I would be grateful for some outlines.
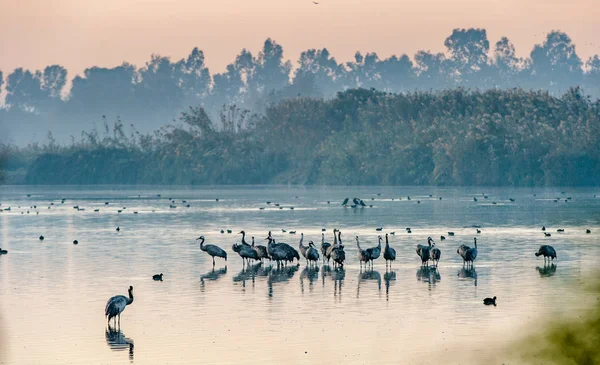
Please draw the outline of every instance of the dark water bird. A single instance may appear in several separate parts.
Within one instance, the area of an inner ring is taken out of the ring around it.
[[[459,247],[457,250],[457,254],[458,254],[462,257],[463,261],[463,265],[465,264],[466,260],[466,254],[471,248],[472,247],[463,244],[459,246]]]
[[[121,210],[116,211],[119,213],[120,213],[123,211]],[[173,207],[173,206],[172,205],[172,207]]]
[[[440,240],[445,240],[446,239],[445,236],[441,235],[440,238]]]
[[[329,262],[330,258],[330,255],[327,254],[328,250],[331,246],[331,243],[327,242],[325,242],[325,236],[323,232],[322,235],[321,252],[323,256],[323,264],[327,258],[327,262]],[[334,231],[334,236],[335,234],[335,229]]]
[[[276,262],[278,267],[281,265],[282,261],[286,261],[287,259],[287,255],[286,250],[284,250],[282,246],[277,246],[274,239],[270,236],[266,238],[269,241],[267,246],[268,250],[268,253],[272,260]]]
[[[325,253],[324,254],[324,255],[327,259],[328,263],[331,256],[332,252],[334,248],[338,245],[337,234],[337,228],[334,228],[333,233],[334,237],[334,241],[333,245],[331,244],[328,245]]]
[[[271,204],[271,201],[267,201],[266,204],[269,205]]]
[[[476,228],[476,233],[479,234],[481,233],[481,230],[477,229]]]
[[[79,243],[78,240],[74,240],[73,243],[73,244],[77,245]]]
[[[349,198],[345,198],[342,204],[342,206],[346,206],[348,204],[349,200]]]
[[[251,247],[255,250],[262,263],[263,259],[268,259],[270,260],[267,247],[262,245],[256,245],[255,247],[255,240],[253,236],[252,239],[252,243]]]
[[[308,260],[306,256],[307,251],[309,247],[310,246],[307,246],[303,245],[304,236],[302,232],[301,234],[301,237],[299,243],[299,248],[300,252],[305,259],[306,259],[306,263],[308,264]]]
[[[395,249],[389,246],[388,235],[387,233],[386,236],[386,244],[384,250],[383,256],[386,261],[386,269],[389,262],[390,268],[392,263],[396,258],[396,253]]]
[[[544,232],[545,237],[551,237],[551,234],[547,232]]]
[[[216,198],[215,201],[218,202],[219,200],[219,198]]]
[[[388,234],[392,235],[395,235],[395,231],[393,231]],[[386,233],[386,235],[387,235],[387,234]]]
[[[227,254],[224,250],[217,246],[212,244],[204,245],[205,240],[205,236],[201,236],[196,240],[201,240],[200,245],[200,249],[205,252],[206,252],[212,257],[213,265],[214,267],[215,263],[215,257],[219,257],[224,258],[226,262],[227,260]]]
[[[220,229],[220,233],[223,234],[226,232],[222,229],[221,231]]]
[[[586,234],[590,234],[591,232],[591,230],[590,229],[586,229]]]
[[[383,227],[379,227],[375,229],[377,230],[376,231],[380,232],[381,231],[383,230]]]
[[[162,281],[163,279],[163,273],[159,273],[161,274],[157,274],[153,275],[153,280],[158,281]]]
[[[311,263],[315,266],[316,266],[319,259],[319,253],[317,249],[316,249],[313,241],[310,241],[308,250],[306,252],[306,256],[305,256],[308,261],[309,265]]]
[[[39,238],[40,241],[43,241],[44,240],[44,236],[42,235],[40,235]]]
[[[278,203],[276,203],[275,206],[279,207],[281,205]]]
[[[510,203],[511,202],[515,202],[515,199],[513,198],[509,198]]]
[[[105,205],[109,205],[109,202],[105,202]]]
[[[228,234],[232,234],[232,230],[228,229],[227,232]]]
[[[407,200],[411,200],[411,197],[409,196],[407,196]]]
[[[99,209],[95,209],[94,212],[99,212]]]
[[[366,205],[362,199],[360,199],[360,205],[364,207],[366,206]]]
[[[296,234],[296,231],[289,231],[289,234]]]
[[[541,245],[539,249],[535,254],[536,257],[539,257],[541,254],[544,258],[545,263],[547,259],[549,262],[551,258],[553,261],[557,257],[555,249],[552,246],[548,245]]]
[[[284,229],[282,229],[282,233],[286,233],[287,231]]]
[[[412,232],[411,228],[410,230],[409,228],[406,232],[407,234],[411,234]]]
[[[321,232],[322,230],[322,232],[326,232],[326,228],[322,228]]]
[[[247,243],[245,239],[246,232],[243,230],[238,233],[238,234],[242,234],[242,239],[241,241],[242,245],[250,247],[250,244]]]
[[[132,213],[137,214],[138,214],[138,211],[135,211]]]
[[[0,255],[3,255],[8,253],[8,251],[0,248]]]
[[[120,329],[116,329],[111,327],[110,322],[105,332],[105,336],[107,344],[111,350],[115,351],[119,351],[128,350],[129,356],[130,361],[133,361],[134,351],[134,341],[131,339],[126,337]]]
[[[288,244],[283,242],[277,243],[272,238],[270,230],[267,239],[272,239],[273,247],[282,250],[285,254],[285,258],[283,259],[284,263],[291,262],[295,259],[299,260],[300,256],[297,250]],[[269,255],[271,255],[271,250],[269,247]]]
[[[477,257],[478,253],[477,242],[477,238],[474,238],[474,248],[470,248],[470,249],[466,251],[464,258],[468,265],[470,263],[472,268],[473,263]]]
[[[421,258],[422,264],[422,266],[427,265],[428,267],[428,263],[430,258],[430,251],[433,240],[430,236],[427,240],[428,241],[428,245],[427,246],[419,244],[417,246],[416,251],[417,255]]]
[[[477,197],[474,197],[473,199],[476,203],[478,201]]]
[[[120,231],[120,227],[118,226],[116,229],[117,232]]]
[[[357,251],[359,261],[359,265],[362,269],[363,262],[366,265],[371,259],[369,255],[366,250],[363,250],[360,246],[359,237],[357,236],[354,238],[356,239]]]
[[[380,234],[378,237],[378,246],[373,247],[366,250],[369,256],[371,264],[371,268],[373,265],[373,261],[379,258],[381,253],[381,246],[382,238]]]
[[[563,233],[565,230],[563,229],[557,229],[557,232]]]
[[[248,261],[252,260],[256,261],[260,260],[258,256],[258,254],[250,245],[246,245],[236,243],[232,245],[232,250],[237,253],[238,253],[241,258],[242,258],[243,264],[244,266],[247,262],[248,266],[251,263]]]
[[[495,296],[492,298],[485,298],[483,301],[484,304],[487,305],[492,305],[496,306],[496,301],[497,297]]]
[[[105,309],[105,315],[108,323],[114,317],[116,326],[117,318],[120,325],[120,317],[121,313],[125,310],[126,306],[132,304],[134,299],[133,292],[133,286],[129,286],[128,293],[129,297],[125,297],[124,295],[117,295],[110,298],[107,302]]]
[[[439,261],[441,257],[441,251],[439,248],[435,247],[435,242],[432,241],[432,246],[430,252],[430,259],[431,259],[434,266],[436,267],[439,265]]]
[[[266,208],[262,207],[259,207],[259,210],[263,210]]]
[[[449,237],[450,236],[454,236],[456,234],[453,232],[448,232]]]
[[[334,262],[334,264],[340,267],[344,265],[345,259],[345,254],[344,247],[342,241],[341,235],[341,231],[338,230],[338,241],[337,245],[332,246],[333,248],[331,255],[331,258]]]

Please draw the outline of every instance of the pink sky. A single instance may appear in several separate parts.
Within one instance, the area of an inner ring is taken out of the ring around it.
[[[593,54],[600,54],[600,2],[596,0],[365,0],[321,0],[318,6],[310,0],[111,0],[4,0],[0,2],[0,46],[1,50],[0,69],[6,73],[20,66],[38,70],[49,64],[60,64],[68,68],[70,78],[82,72],[84,68],[95,65],[111,67],[127,61],[141,67],[153,52],[176,59],[184,58],[195,45],[204,50],[211,72],[220,72],[244,46],[255,53],[269,36],[284,46],[285,56],[294,60],[304,49],[327,47],[339,61],[349,60],[356,50],[377,52],[382,57],[404,53],[412,57],[419,49],[444,50],[443,43],[453,28],[482,27],[487,29],[490,43],[494,44],[501,36],[508,36],[515,44],[519,55],[526,56],[535,44],[542,41],[545,33],[553,29],[559,29],[569,34],[577,45],[577,51],[584,61]]]

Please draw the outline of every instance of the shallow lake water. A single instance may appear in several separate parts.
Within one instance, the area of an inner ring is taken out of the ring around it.
[[[185,187],[143,186],[55,187],[5,186],[0,187],[0,247],[9,251],[0,257],[0,362],[8,364],[138,364],[257,363],[407,363],[479,363],[492,357],[492,363],[502,363],[503,349],[556,315],[568,314],[589,304],[588,298],[573,294],[596,269],[600,253],[600,192],[595,189],[533,189],[393,187]],[[322,228],[331,243],[333,227],[342,230],[348,263],[340,270],[320,263],[316,269],[307,269],[304,260],[281,269],[267,262],[244,269],[231,244],[241,241],[240,229],[262,245],[269,229],[277,240],[297,247],[301,232],[320,247]],[[390,233],[390,244],[397,250],[397,259],[389,270],[381,257],[371,270],[360,269],[354,238],[358,234],[363,248],[376,246],[378,234]],[[122,312],[120,329],[107,326],[103,311],[108,297],[126,293],[131,284],[134,288],[135,301]],[[422,269],[415,247],[430,235],[443,253],[438,269]],[[478,238],[478,256],[472,270],[465,269],[455,249],[462,244],[472,245],[474,236]],[[216,266],[195,239],[201,235],[228,252],[228,262],[217,259]],[[541,244],[553,245],[559,257],[550,266],[534,255]],[[364,199],[366,208],[341,207],[344,197]],[[498,296],[497,306],[483,306],[483,297]],[[151,279],[157,273],[165,274],[162,282]],[[545,237],[541,230],[543,224],[553,236]]]

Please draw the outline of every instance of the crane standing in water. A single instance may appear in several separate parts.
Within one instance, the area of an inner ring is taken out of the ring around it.
[[[201,250],[206,252],[212,257],[213,265],[214,267],[215,265],[215,256],[223,258],[227,261],[227,254],[224,250],[219,247],[215,245],[210,244],[208,245],[204,245],[205,240],[205,236],[201,236],[196,240],[201,240],[200,244],[200,248]]]
[[[124,295],[119,295],[111,297],[107,302],[105,309],[105,315],[107,318],[107,322],[114,318],[115,324],[116,326],[117,318],[120,326],[120,317],[121,313],[125,310],[126,306],[132,304],[134,299],[133,294],[133,286],[130,286],[128,290],[129,297],[125,297]]]

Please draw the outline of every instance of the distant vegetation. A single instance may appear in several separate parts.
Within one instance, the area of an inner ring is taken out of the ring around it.
[[[375,90],[355,89],[341,92],[333,99],[303,98],[284,100],[267,108],[261,115],[233,106],[223,108],[213,121],[202,107],[195,107],[182,114],[179,121],[150,134],[128,130],[119,119],[110,126],[106,120],[103,129],[87,132],[69,145],[58,144],[50,135],[47,144],[34,144],[21,148],[11,145],[0,145],[5,181],[38,184],[96,184],[111,183],[134,184],[262,184],[273,183],[355,185],[387,184],[392,185],[473,185],[526,186],[599,185],[600,171],[600,100],[592,100],[575,87],[559,97],[543,91],[504,90],[470,91],[460,88],[446,91],[393,94]]]
[[[312,101],[306,98],[334,98],[338,92],[357,88],[374,89],[395,93],[463,88],[480,90],[522,88],[526,90],[545,90],[558,97],[572,87],[579,86],[588,95],[600,98],[600,57],[596,55],[586,60],[579,58],[574,44],[567,34],[557,31],[550,32],[542,43],[536,44],[526,58],[517,57],[512,43],[505,37],[491,44],[484,29],[456,29],[445,40],[446,53],[418,52],[412,57],[403,54],[382,58],[375,53],[357,53],[352,61],[344,63],[335,59],[327,49],[310,49],[303,52],[293,67],[284,57],[284,48],[272,39],[266,40],[260,52],[253,54],[244,48],[223,73],[211,73],[206,66],[204,52],[195,47],[185,59],[175,60],[154,54],[142,68],[126,63],[114,68],[91,67],[73,78],[71,88],[66,87],[69,77],[66,69],[59,65],[51,65],[40,71],[18,68],[3,77],[0,71],[0,94],[5,96],[4,104],[0,99],[0,139],[4,142],[11,140],[21,146],[33,140],[41,142],[49,130],[60,143],[68,142],[70,134],[78,137],[82,130],[92,130],[94,122],[101,126],[103,114],[109,120],[119,119],[145,133],[149,133],[163,126],[191,106],[201,106],[212,119],[218,118],[223,105],[235,105],[241,109],[260,114],[282,101],[300,97],[302,101],[281,103],[274,111],[291,104],[296,108],[311,102],[326,107],[331,104]],[[408,95],[396,99],[409,101],[416,97]],[[319,124],[328,124],[328,120],[320,120]],[[420,95],[425,99],[436,97]]]

